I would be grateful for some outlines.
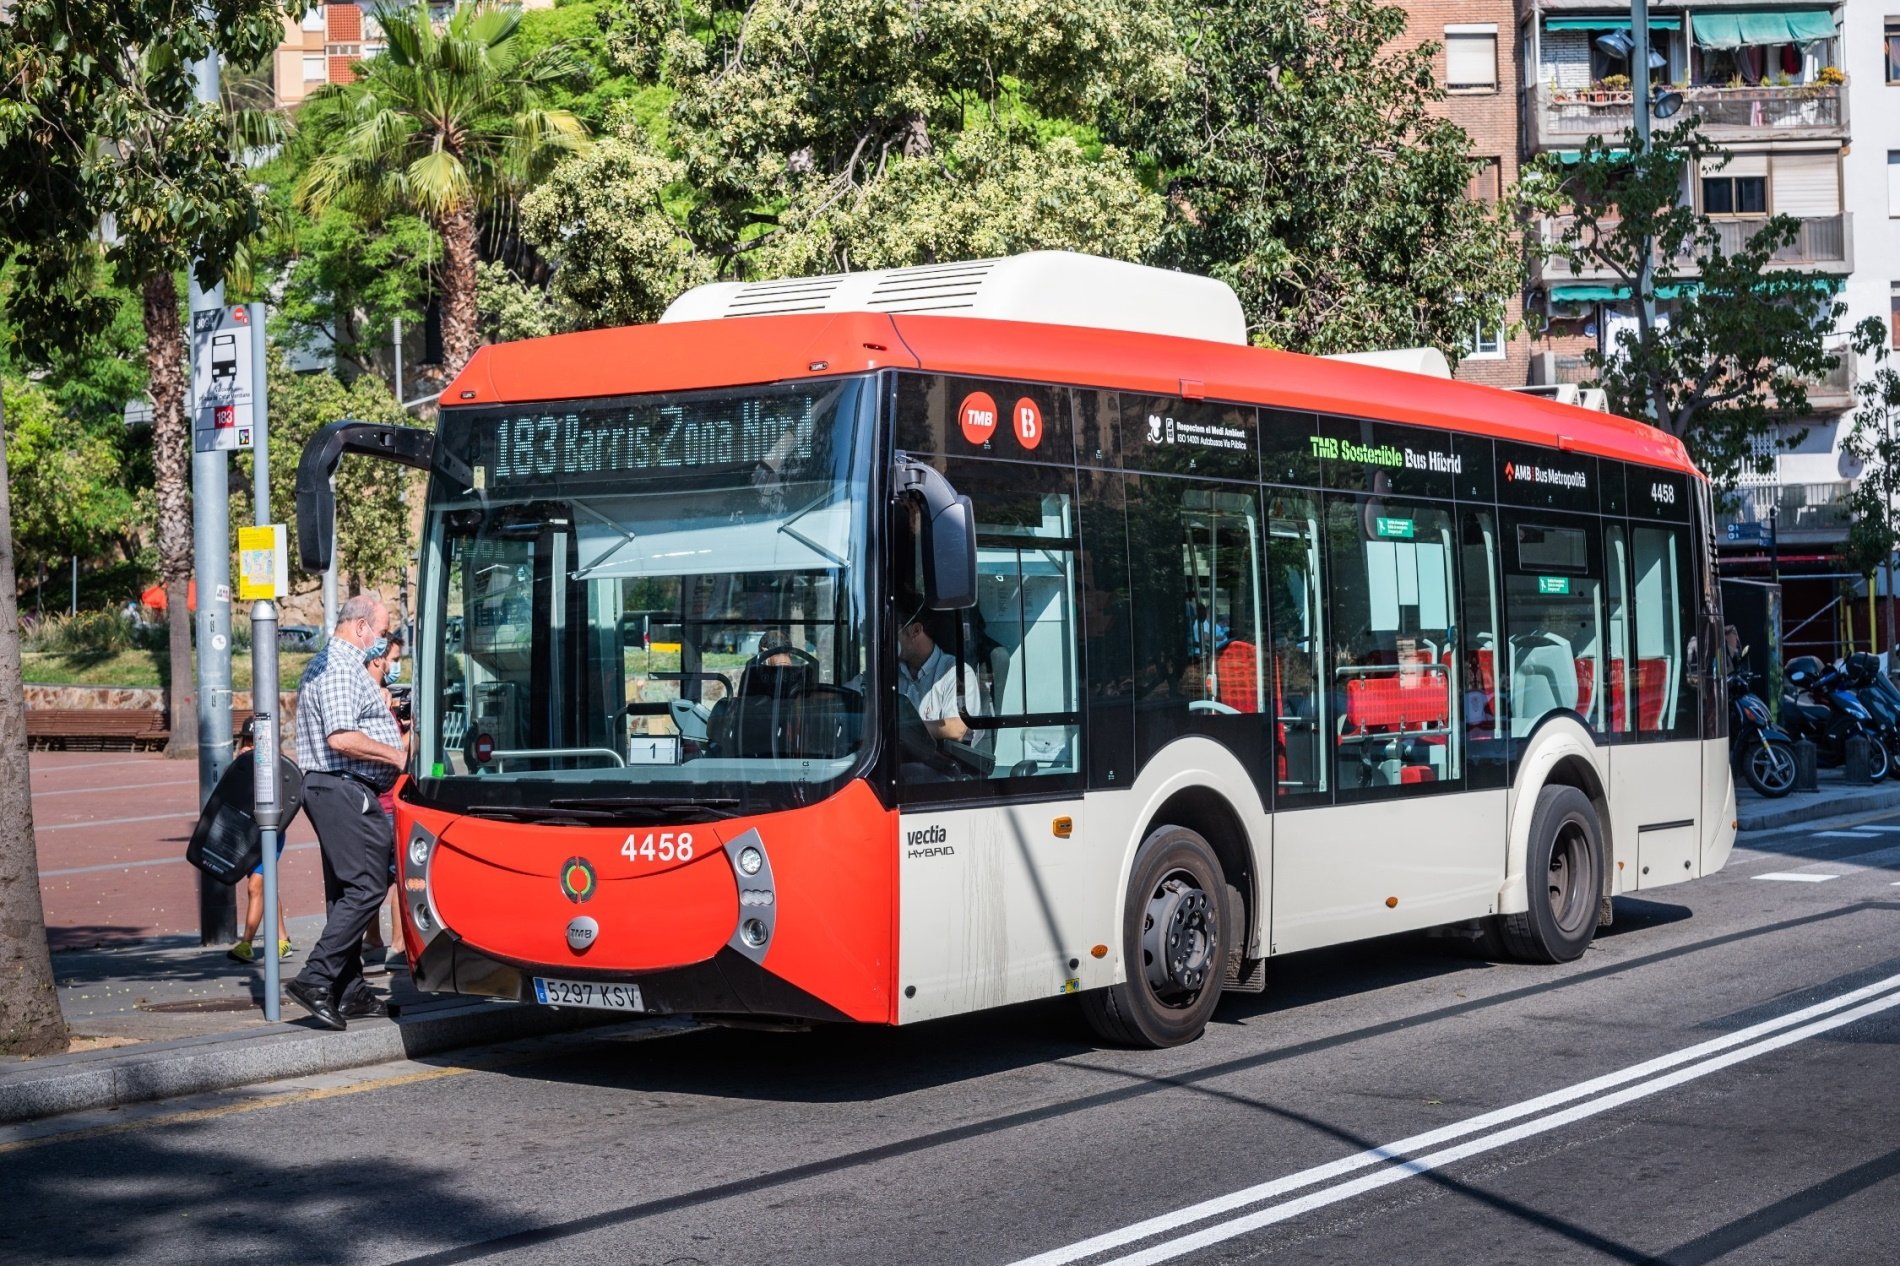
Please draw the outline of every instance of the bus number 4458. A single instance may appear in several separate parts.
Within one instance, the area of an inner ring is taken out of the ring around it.
[[[629,834],[620,850],[621,855],[632,861],[650,860],[667,861],[692,859],[694,848],[692,832],[647,832],[643,837],[636,833]]]

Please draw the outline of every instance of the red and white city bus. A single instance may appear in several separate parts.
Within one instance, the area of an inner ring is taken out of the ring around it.
[[[1516,957],[1559,962],[1580,956],[1616,896],[1714,873],[1735,838],[1707,488],[1673,437],[1614,416],[1452,380],[1250,348],[1233,294],[1208,280],[1053,252],[996,261],[696,290],[655,324],[484,347],[445,392],[435,433],[340,422],[311,442],[298,481],[305,565],[328,548],[327,477],[344,451],[381,454],[431,471],[421,565],[414,745],[395,823],[406,940],[419,987],[586,1008],[896,1024],[1071,993],[1107,1039],[1152,1046],[1194,1039],[1224,990],[1260,990],[1270,956],[1391,932],[1475,921]]]

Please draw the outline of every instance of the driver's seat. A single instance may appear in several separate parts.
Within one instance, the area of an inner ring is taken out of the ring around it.
[[[815,664],[797,663],[789,665],[749,664],[740,672],[735,697],[715,703],[708,724],[708,738],[715,754],[731,757],[774,757],[795,754],[799,749],[796,732],[802,700],[818,679]]]

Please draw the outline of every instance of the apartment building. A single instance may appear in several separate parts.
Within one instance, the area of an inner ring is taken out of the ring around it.
[[[311,4],[301,18],[284,16],[284,36],[274,54],[272,72],[274,106],[280,108],[294,107],[322,85],[353,82],[356,64],[381,52],[386,47],[375,14],[376,4]],[[444,20],[456,5],[448,0],[429,0],[428,8],[437,22]],[[521,9],[553,8],[556,0],[511,0]]]
[[[1458,124],[1472,139],[1472,153],[1481,161],[1468,190],[1472,197],[1495,202],[1517,183],[1519,158],[1518,128],[1519,62],[1516,49],[1516,0],[1409,0],[1402,4],[1408,15],[1407,31],[1392,47],[1410,50],[1428,42],[1437,45],[1433,72],[1446,93],[1434,111]],[[1507,295],[1507,321],[1496,329],[1473,328],[1469,350],[1455,372],[1458,378],[1502,387],[1525,384],[1533,347],[1521,330],[1523,294]]]

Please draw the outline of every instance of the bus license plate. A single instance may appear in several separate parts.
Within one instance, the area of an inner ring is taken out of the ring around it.
[[[543,1005],[640,1012],[645,1010],[639,985],[631,984],[573,981],[535,977],[533,983],[537,1002]]]

